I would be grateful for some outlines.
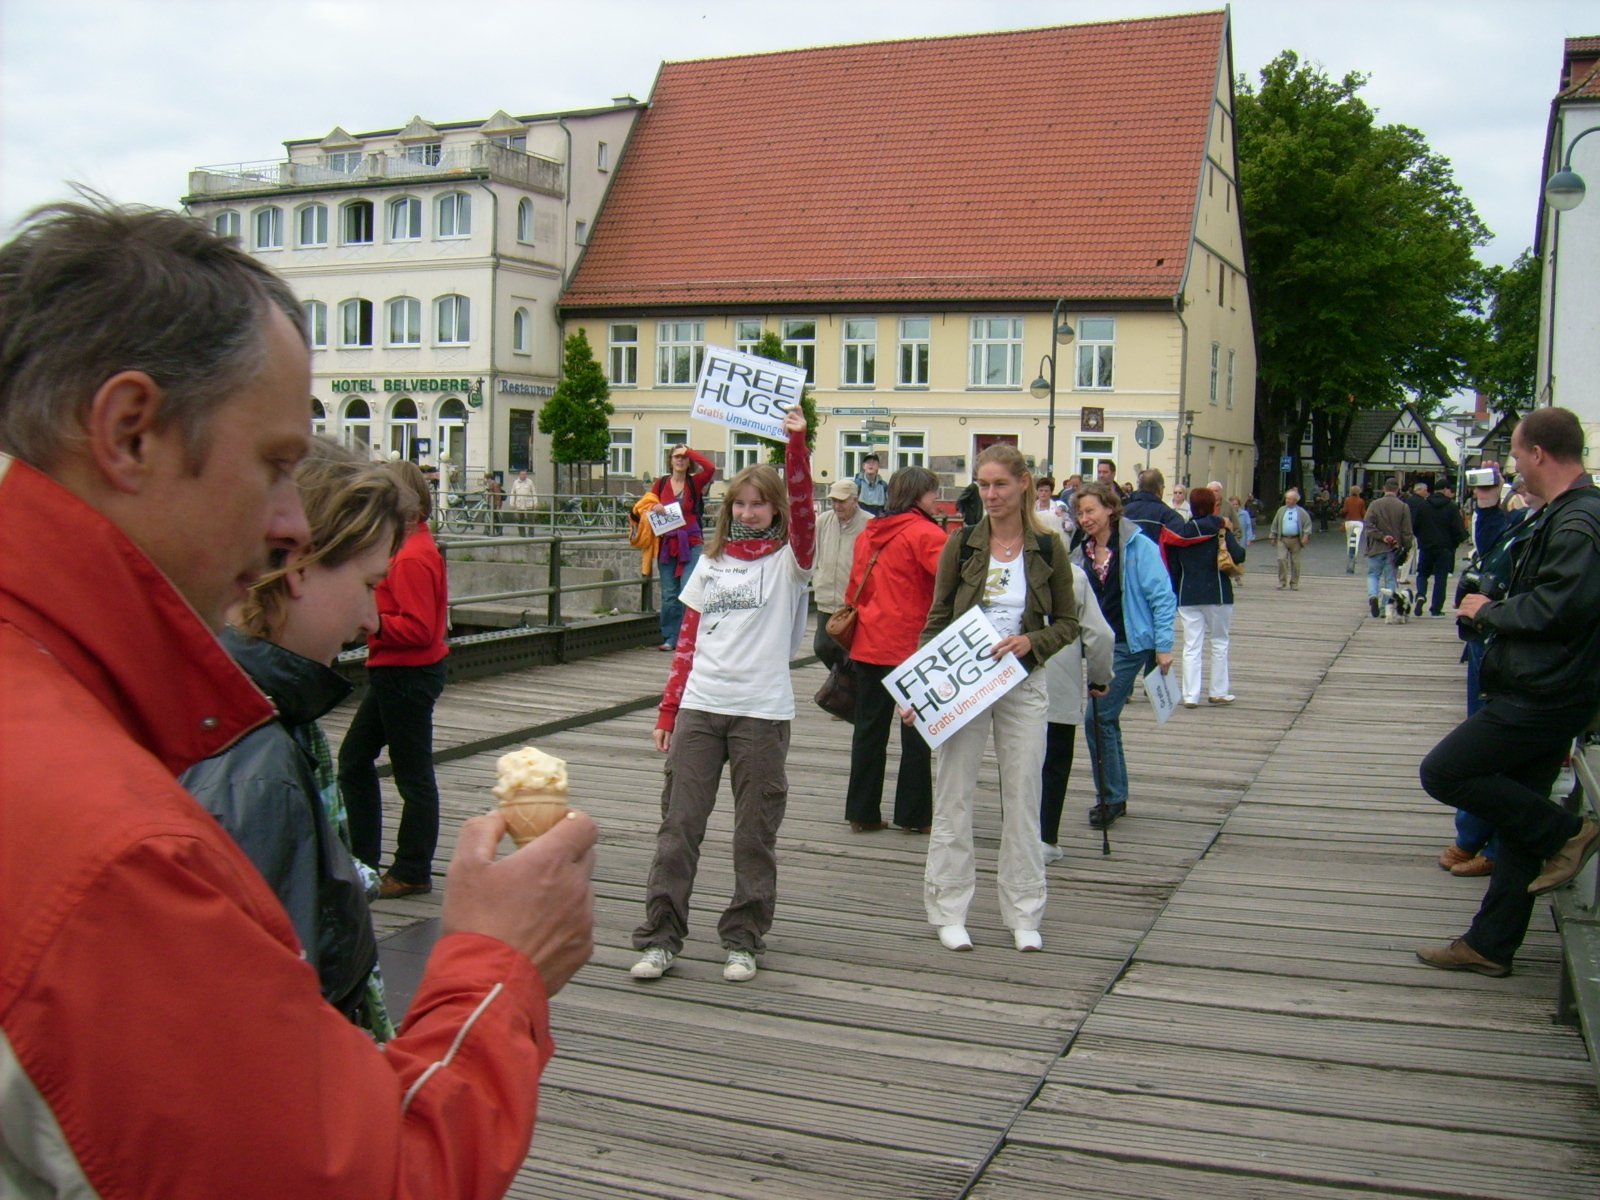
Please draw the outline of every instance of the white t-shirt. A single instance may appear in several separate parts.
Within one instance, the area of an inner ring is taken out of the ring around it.
[[[987,577],[979,606],[1002,639],[1020,634],[1026,596],[1024,558],[1020,555],[1013,562],[1003,562],[992,556]]]
[[[788,665],[803,638],[810,571],[799,565],[788,543],[771,554],[749,562],[726,555],[701,558],[680,597],[683,603],[701,614],[695,644],[694,659],[680,707],[725,715],[792,721],[796,710]]]

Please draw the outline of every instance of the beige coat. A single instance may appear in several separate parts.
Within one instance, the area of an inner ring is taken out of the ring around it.
[[[813,569],[812,586],[818,612],[832,613],[842,606],[850,577],[856,539],[873,517],[859,506],[853,518],[842,525],[830,510],[819,516],[817,558]]]

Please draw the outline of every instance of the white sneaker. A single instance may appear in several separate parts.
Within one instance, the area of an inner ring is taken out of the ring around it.
[[[955,951],[968,951],[973,948],[973,944],[964,926],[958,924],[939,927],[938,935],[942,945],[947,949]]]
[[[750,951],[736,949],[729,951],[723,973],[725,981],[740,982],[751,980],[758,973],[754,954]]]
[[[630,968],[630,973],[635,979],[658,979],[672,966],[675,959],[675,953],[662,946],[653,946],[646,949],[640,959]]]
[[[1064,858],[1064,852],[1058,845],[1047,843],[1042,843],[1043,859],[1045,865],[1049,865]]]
[[[1042,938],[1038,930],[1015,929],[1013,932],[1016,949],[1020,952],[1035,952],[1042,951]]]

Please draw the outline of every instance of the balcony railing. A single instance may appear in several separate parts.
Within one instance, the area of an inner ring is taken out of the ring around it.
[[[379,152],[366,155],[353,171],[336,170],[316,162],[272,161],[200,167],[190,172],[189,193],[194,196],[219,197],[240,193],[255,193],[394,180],[446,181],[453,175],[486,172],[493,178],[559,196],[563,194],[563,165],[559,162],[504,147],[488,141],[442,149],[437,162],[425,162]]]

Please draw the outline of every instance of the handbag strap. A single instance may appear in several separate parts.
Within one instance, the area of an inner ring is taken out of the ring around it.
[[[850,595],[845,598],[848,605],[854,606],[855,600],[865,586],[875,564],[884,547],[880,546],[871,556],[860,582]]]

